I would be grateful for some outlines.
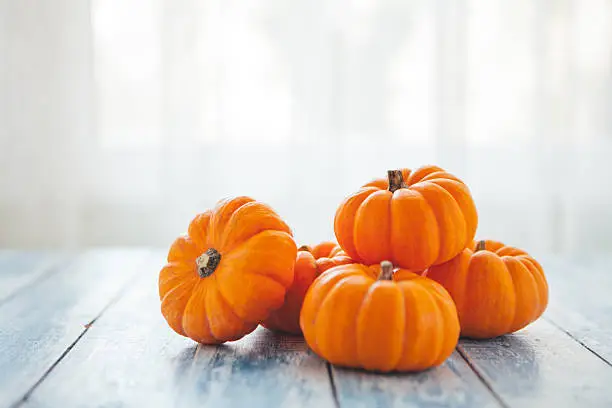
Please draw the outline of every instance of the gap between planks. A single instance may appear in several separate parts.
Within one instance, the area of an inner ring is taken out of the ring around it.
[[[38,387],[61,362],[85,335],[100,317],[126,293],[133,283],[137,281],[140,277],[137,270],[132,273],[132,275],[119,290],[92,320],[84,325],[84,328],[74,341],[70,344],[26,392],[20,399],[10,405],[9,408],[17,408],[24,405],[32,394]],[[30,286],[41,281],[40,280],[35,279],[16,291],[17,292],[21,291],[22,288]],[[50,276],[56,273],[60,270],[59,265],[54,266],[46,269],[55,268],[56,270]],[[15,292],[14,293],[8,297],[13,297]],[[44,276],[42,280],[47,278]]]
[[[336,408],[340,408],[340,405],[337,393],[336,385],[335,382],[332,368],[331,363],[327,362],[326,361],[326,366],[330,383],[330,385],[332,393],[332,397],[334,401]]]
[[[456,348],[457,351],[462,358],[495,399],[503,408],[510,408],[510,405],[506,403],[500,395],[496,392],[491,384],[487,381],[482,372],[478,369],[476,365],[469,357],[461,345],[462,344],[458,344]]]
[[[612,362],[609,361],[604,357],[584,342],[579,339],[568,330],[565,329],[554,321],[554,320],[547,316],[543,316],[542,319],[548,322],[557,329],[572,339],[601,360],[609,366],[612,367]]]

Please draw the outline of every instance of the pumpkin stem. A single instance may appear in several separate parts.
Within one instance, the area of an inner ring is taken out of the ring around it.
[[[307,245],[303,245],[297,249],[299,250],[297,251],[303,251],[312,252],[311,248]]]
[[[209,276],[215,271],[219,264],[221,259],[221,254],[217,250],[213,248],[209,248],[207,251],[200,255],[196,260],[196,264],[198,268],[198,273],[201,278],[204,278]]]
[[[378,280],[392,280],[393,274],[393,268],[394,270],[393,264],[389,261],[382,261],[380,265],[381,267],[381,272],[378,278]]]
[[[403,179],[402,171],[400,170],[388,170],[389,191],[392,192],[392,193],[401,188],[405,188],[407,187]]]
[[[475,250],[475,252],[482,251],[480,250],[485,250],[486,242],[483,240],[479,240],[477,244]]]

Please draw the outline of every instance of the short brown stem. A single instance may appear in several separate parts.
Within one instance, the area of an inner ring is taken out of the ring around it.
[[[379,275],[378,280],[392,280],[393,276],[393,268],[394,270],[393,264],[389,261],[382,261],[380,265],[381,267],[381,271]]]
[[[303,251],[312,252],[311,248],[307,245],[303,245],[297,249],[299,250],[297,251]]]
[[[476,252],[487,249],[486,248],[486,242],[483,240],[479,240],[477,244],[475,249],[475,253]]]
[[[405,188],[407,186],[406,185],[403,179],[402,171],[400,170],[388,170],[388,174],[389,190],[392,193],[401,188]]]
[[[209,248],[208,250],[199,256],[196,260],[196,264],[198,269],[198,273],[201,278],[204,278],[209,276],[215,271],[219,264],[221,260],[221,254],[217,250],[213,248]]]

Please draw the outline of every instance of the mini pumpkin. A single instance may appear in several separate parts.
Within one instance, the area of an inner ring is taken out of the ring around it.
[[[312,282],[323,272],[335,266],[351,263],[353,262],[341,249],[335,242],[323,242],[313,247],[303,246],[299,248],[295,265],[294,274],[295,275],[293,283],[287,292],[283,306],[279,309],[272,312],[268,318],[261,324],[267,328],[273,330],[285,332],[293,334],[301,334],[301,329],[299,323],[300,312],[305,295]]]
[[[166,264],[159,274],[159,294],[161,301],[161,311],[171,328],[182,335],[204,344],[215,344],[238,339],[249,333],[274,310],[282,305],[287,290],[292,284],[297,250],[290,228],[271,208],[248,197],[240,197],[219,202],[215,209],[200,214],[190,223],[187,235],[179,237],[171,246]]]
[[[350,264],[332,268],[315,280],[306,294],[300,317],[300,322],[306,342],[315,353],[334,364],[377,371],[417,371],[441,364],[453,351],[457,343],[459,334],[459,323],[454,303],[444,288],[432,280],[403,269],[395,270],[390,262],[384,261],[380,265],[368,266],[361,264]]]
[[[374,264],[386,259],[391,260],[395,265],[415,271],[421,271],[432,265],[444,263],[459,254],[473,239],[477,226],[477,212],[468,187],[459,179],[438,166],[424,166],[413,171],[406,169],[388,171],[388,178],[374,180],[344,200],[336,212],[334,226],[336,237],[340,245],[351,258],[366,264]]]
[[[429,268],[424,274],[443,285],[451,295],[456,303],[461,325],[461,336],[473,338],[491,338],[517,331],[537,319],[545,311],[548,301],[548,284],[542,267],[536,260],[524,251],[496,241],[479,241],[449,262]]]

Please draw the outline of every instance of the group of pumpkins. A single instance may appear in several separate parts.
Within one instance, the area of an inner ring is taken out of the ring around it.
[[[252,331],[260,324],[269,329],[303,335],[310,349],[333,364],[379,371],[418,371],[441,364],[452,352],[460,336],[481,339],[495,337],[521,329],[542,315],[548,301],[548,287],[542,266],[524,251],[495,241],[474,241],[477,224],[477,212],[468,188],[460,179],[436,166],[425,166],[413,171],[405,169],[389,171],[387,179],[377,179],[367,184],[343,201],[335,215],[334,228],[338,244],[331,242],[297,248],[290,228],[269,206],[247,197],[223,200],[213,209],[196,216],[189,226],[187,235],[179,237],[171,246],[166,264],[160,272],[159,287],[162,314],[175,332],[204,344],[216,344],[239,339]]]

